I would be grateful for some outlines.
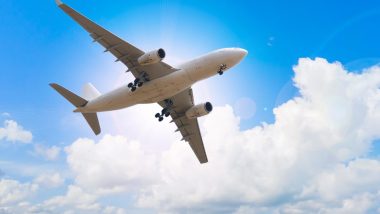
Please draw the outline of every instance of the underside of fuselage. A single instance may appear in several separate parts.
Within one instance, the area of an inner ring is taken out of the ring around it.
[[[179,66],[178,70],[170,74],[154,80],[146,82],[143,86],[132,92],[128,86],[122,86],[108,93],[102,95],[88,102],[85,106],[77,108],[74,112],[100,112],[116,110],[129,107],[138,104],[156,103],[169,98],[187,89],[197,82],[227,70],[236,64],[241,60],[241,52],[236,53],[235,49],[221,49],[197,58],[183,64]]]

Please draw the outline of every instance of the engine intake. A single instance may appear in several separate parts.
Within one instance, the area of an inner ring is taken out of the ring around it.
[[[161,61],[165,58],[166,54],[164,50],[165,49],[159,48],[161,49],[151,51],[146,53],[138,58],[138,60],[137,60],[140,65],[147,65],[157,63]]]
[[[186,117],[189,119],[193,119],[204,116],[210,113],[213,109],[213,107],[211,103],[210,102],[206,102],[206,103],[199,104],[190,108],[190,109],[186,111]]]

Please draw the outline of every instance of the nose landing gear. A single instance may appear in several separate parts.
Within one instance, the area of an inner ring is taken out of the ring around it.
[[[165,106],[161,111],[161,113],[157,113],[156,112],[155,117],[159,119],[158,120],[159,122],[163,121],[164,117],[168,117],[170,116],[170,112],[173,105],[173,104],[172,100],[168,99],[164,101],[165,102]]]
[[[221,64],[219,67],[218,75],[219,73],[219,75],[223,75],[224,71],[227,69],[227,65],[225,64]]]

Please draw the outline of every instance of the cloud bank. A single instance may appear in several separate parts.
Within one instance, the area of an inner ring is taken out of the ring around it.
[[[187,143],[158,137],[172,131],[153,133],[151,138],[166,140],[156,142],[160,148],[169,148],[159,152],[145,150],[143,142],[139,142],[136,137],[105,135],[98,141],[81,137],[65,148],[68,166],[73,177],[72,183],[67,186],[67,192],[41,202],[37,205],[31,205],[26,202],[15,205],[17,207],[26,207],[30,210],[46,210],[50,212],[65,211],[84,213],[122,213],[126,210],[111,206],[102,205],[101,200],[111,201],[114,196],[127,195],[133,198],[136,207],[152,209],[160,212],[181,213],[185,212],[230,213],[369,213],[380,212],[380,158],[369,155],[376,139],[380,137],[380,67],[373,67],[365,70],[360,74],[349,73],[339,62],[330,63],[324,59],[318,58],[314,59],[302,58],[294,68],[294,85],[299,89],[300,95],[274,109],[275,120],[273,124],[263,124],[244,131],[239,128],[240,120],[231,106],[217,107],[201,124],[205,145],[210,162],[201,166]],[[35,180],[39,185],[52,186],[61,185],[63,181],[58,175],[54,180],[42,175]],[[5,201],[5,197],[0,192],[0,201]]]
[[[139,142],[129,141],[124,137],[107,135],[99,142],[80,139],[67,149],[68,163],[75,175],[75,183],[93,193],[118,191],[129,191],[137,186],[139,190],[135,192],[138,206],[154,208],[161,211],[183,212],[188,211],[227,212],[249,213],[253,211],[262,212],[342,212],[350,207],[355,207],[360,212],[368,212],[380,209],[375,201],[379,198],[380,186],[380,164],[379,159],[367,156],[371,149],[372,142],[380,136],[380,68],[375,67],[364,70],[362,74],[349,73],[339,62],[330,63],[320,57],[313,60],[304,57],[295,68],[294,84],[300,90],[300,96],[294,98],[274,109],[275,120],[274,124],[264,124],[245,131],[239,129],[240,119],[236,116],[230,106],[220,107],[207,117],[202,125],[204,140],[210,162],[205,165],[199,165],[187,144],[182,142],[173,142],[168,150],[159,155],[147,154],[140,150]]]

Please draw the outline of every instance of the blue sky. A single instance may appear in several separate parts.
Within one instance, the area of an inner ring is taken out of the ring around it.
[[[298,64],[299,58],[306,57],[312,58],[321,57],[331,62],[338,61],[352,73],[361,74],[362,70],[380,63],[380,28],[380,3],[376,1],[233,1],[126,1],[116,0],[111,2],[102,0],[90,1],[79,0],[75,1],[66,0],[68,4],[102,26],[129,42],[146,51],[161,47],[167,51],[167,62],[175,64],[219,48],[237,46],[249,51],[248,56],[235,68],[221,77],[215,77],[204,82],[195,91],[202,98],[208,98],[216,106],[230,105],[241,118],[239,125],[241,131],[249,130],[263,123],[271,124],[276,121],[272,110],[296,96],[300,96],[300,92],[293,84],[294,71],[292,67]],[[103,93],[132,77],[122,72],[127,69],[120,63],[114,63],[113,55],[103,54],[102,46],[92,43],[87,33],[57,7],[53,0],[39,2],[20,0],[18,1],[1,1],[0,11],[2,15],[0,29],[1,48],[0,79],[0,113],[9,113],[0,117],[1,122],[11,119],[33,134],[33,139],[28,143],[10,143],[4,138],[0,138],[0,168],[4,174],[3,179],[13,179],[19,182],[32,184],[41,173],[60,171],[64,181],[62,185],[46,190],[39,190],[28,200],[37,204],[57,195],[65,194],[69,185],[79,185],[78,176],[68,161],[69,153],[63,149],[84,136],[99,142],[105,134],[122,135],[144,144],[144,140],[137,135],[130,136],[128,131],[108,126],[119,113],[101,113],[100,118],[104,134],[96,138],[80,116],[72,113],[73,107],[47,85],[51,82],[57,82],[76,92],[80,92],[82,84],[91,82]],[[139,208],[135,208],[136,194],[128,191],[115,196],[100,197],[99,201],[115,206],[122,206],[124,197],[128,199],[127,208],[140,212]],[[52,160],[48,160],[36,152],[36,144],[46,148],[59,147],[59,155]],[[236,111],[242,98],[254,103],[251,110]],[[377,160],[380,154],[378,143],[373,143],[369,155]],[[122,110],[120,114],[132,114],[132,110]],[[174,129],[165,131],[161,135],[170,135]],[[134,123],[130,119],[118,123]],[[142,112],[149,116],[156,112]],[[368,156],[363,152],[359,157]],[[142,207],[145,212],[152,211]]]

